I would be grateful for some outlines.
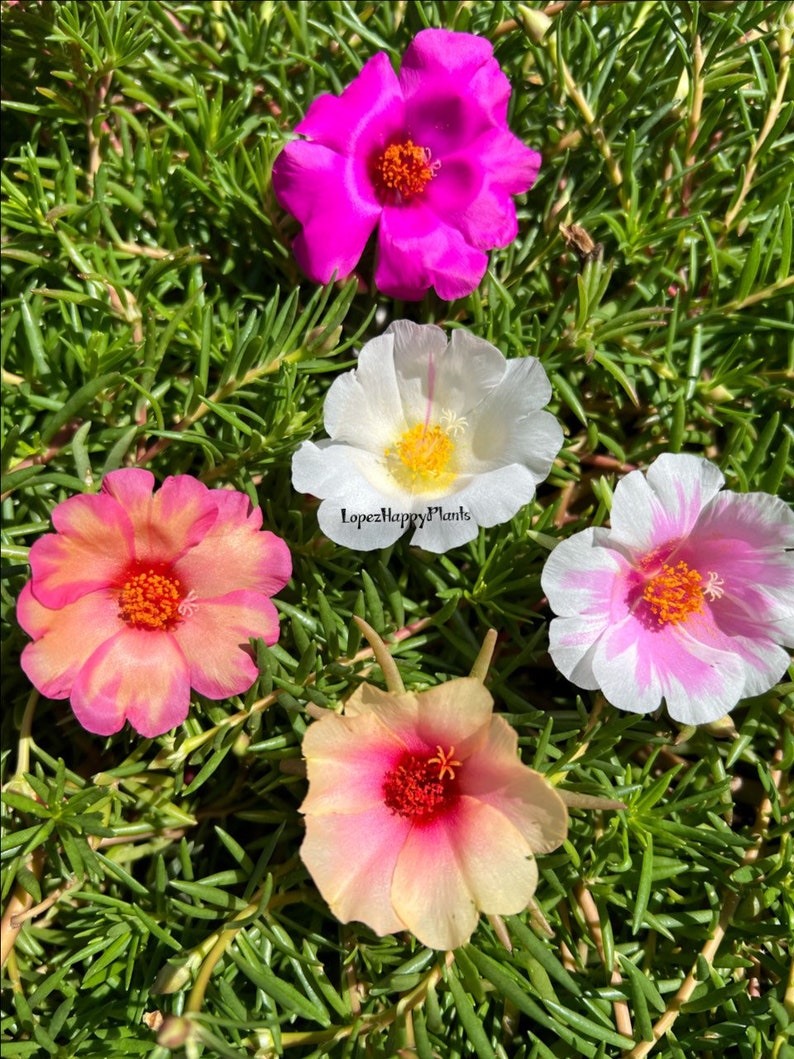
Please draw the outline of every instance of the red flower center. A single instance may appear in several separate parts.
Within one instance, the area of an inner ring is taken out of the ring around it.
[[[405,753],[394,768],[386,774],[383,784],[384,803],[392,812],[421,824],[428,823],[451,808],[457,799],[457,786],[455,769],[462,763],[454,758],[454,745],[445,753],[439,745],[435,756],[429,757]]]
[[[413,140],[409,139],[404,142],[392,143],[373,159],[372,178],[377,189],[383,193],[396,192],[404,199],[408,199],[420,193],[435,175],[440,167],[440,161],[431,161],[430,149],[413,144]]]
[[[143,567],[129,572],[120,589],[119,596],[119,615],[129,625],[137,628],[153,630],[172,628],[185,616],[186,606],[190,599],[184,596],[179,579],[166,571]]]

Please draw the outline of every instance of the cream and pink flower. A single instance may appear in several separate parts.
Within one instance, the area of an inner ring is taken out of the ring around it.
[[[287,144],[273,166],[273,186],[278,202],[303,225],[293,247],[299,265],[313,281],[323,283],[352,274],[372,233],[376,232],[375,287],[389,296],[417,301],[432,287],[444,299],[460,298],[475,290],[487,268],[487,250],[508,245],[518,233],[513,197],[533,186],[541,158],[510,132],[506,123],[510,86],[485,38],[443,29],[427,29],[418,33],[406,51],[397,76],[386,53],[376,53],[339,97],[326,94],[315,100],[295,130],[305,138]]]
[[[53,699],[69,698],[78,721],[88,730],[104,736],[116,732],[128,721],[142,736],[155,737],[182,723],[188,712],[191,688],[213,700],[245,692],[258,676],[249,638],[260,637],[272,645],[278,638],[278,616],[270,597],[284,586],[291,575],[291,559],[284,541],[261,528],[262,515],[241,492],[212,490],[188,475],[167,478],[156,493],[151,472],[126,468],[106,475],[99,494],[75,496],[57,505],[51,518],[56,532],[36,540],[30,551],[31,579],[21,593],[17,609],[18,621],[35,641],[24,648],[21,666],[37,689]]]
[[[332,911],[342,922],[361,921],[380,935],[408,929],[429,948],[454,949],[468,941],[481,914],[515,914],[527,907],[538,881],[537,855],[556,849],[567,836],[567,809],[561,797],[540,774],[523,765],[518,757],[516,733],[502,717],[492,715],[493,699],[478,679],[471,677],[450,681],[420,693],[386,691],[364,684],[347,700],[343,715],[329,713],[308,728],[303,745],[310,789],[302,806],[307,828],[300,855]]]
[[[781,679],[791,661],[784,646],[794,646],[794,514],[782,500],[765,493],[739,494],[722,490],[724,476],[714,464],[694,455],[662,454],[646,472],[631,471],[615,488],[610,528],[589,528],[560,543],[551,554],[542,573],[542,587],[556,616],[550,625],[550,653],[558,669],[580,688],[600,689],[615,706],[641,714],[657,709],[664,697],[671,717],[683,723],[702,724],[722,717],[742,698],[765,693]]]

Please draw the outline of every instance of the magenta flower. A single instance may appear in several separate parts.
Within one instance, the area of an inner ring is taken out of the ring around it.
[[[538,875],[535,855],[556,849],[567,836],[567,810],[561,797],[540,774],[523,765],[517,756],[517,735],[502,717],[492,715],[492,699],[479,680],[471,677],[451,681],[418,694],[386,692],[365,684],[346,702],[344,715],[330,713],[309,727],[303,743],[310,788],[301,810],[306,814],[306,835],[300,853],[319,890],[338,919],[363,921],[379,935],[408,929],[429,948],[452,949],[465,943],[476,927],[479,913],[515,914],[524,909],[535,891]]]
[[[356,266],[372,233],[378,228],[374,285],[388,296],[418,301],[432,286],[443,299],[461,298],[474,290],[487,270],[487,250],[508,245],[518,233],[513,196],[532,187],[540,165],[540,155],[522,144],[507,128],[507,107],[511,89],[487,39],[435,28],[418,33],[406,52],[397,76],[386,53],[375,54],[339,98],[328,93],[315,100],[295,130],[307,139],[288,143],[273,166],[273,186],[278,202],[303,225],[293,247],[299,264],[312,280],[321,283],[348,277]]]
[[[51,519],[57,532],[42,536],[30,549],[31,580],[22,590],[17,609],[19,623],[35,639],[22,652],[22,667],[37,689],[52,699],[69,698],[76,717],[85,729],[104,736],[119,731],[127,719],[140,734],[152,738],[182,723],[188,712],[191,688],[213,700],[247,691],[258,674],[248,639],[259,636],[272,645],[278,638],[278,615],[269,597],[284,586],[292,572],[289,551],[281,539],[261,529],[262,513],[240,492],[210,489],[190,476],[169,477],[153,495],[154,476],[146,470],[124,469],[106,475],[100,494],[75,496],[56,506]]]
[[[646,713],[659,707],[663,696],[673,719],[689,724],[707,723],[725,715],[741,698],[761,694],[781,679],[790,661],[782,645],[794,646],[794,515],[783,501],[765,493],[738,494],[720,491],[725,479],[716,465],[694,455],[660,455],[647,472],[633,471],[616,486],[609,529],[591,527],[559,543],[546,562],[541,583],[556,617],[550,626],[550,654],[559,670],[580,688],[600,689],[611,703],[630,712]]]

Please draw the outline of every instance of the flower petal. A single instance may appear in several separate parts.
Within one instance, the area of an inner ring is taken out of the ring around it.
[[[394,768],[406,748],[404,743],[373,714],[361,716],[339,716],[330,714],[309,726],[304,737],[302,749],[307,763],[309,790],[300,809],[306,814],[355,813],[384,804],[383,785],[386,775]]]
[[[417,34],[403,56],[399,77],[399,82],[405,98],[407,124],[418,143],[432,149],[434,157],[439,158],[473,141],[491,125],[506,123],[510,84],[494,58],[492,44],[483,37],[441,29],[427,29]]]
[[[360,352],[356,369],[337,377],[332,384],[325,399],[324,412],[324,425],[331,438],[382,456],[384,451],[407,428],[400,391],[398,387],[393,353],[395,338],[388,329],[384,334],[367,342]]]
[[[493,807],[462,795],[454,811],[426,826],[412,828],[398,856],[392,883],[392,904],[398,916],[423,944],[438,949],[454,949],[468,941],[477,924],[479,912],[513,914],[524,908],[534,892],[537,882],[537,869],[525,839],[505,816]]]
[[[168,477],[153,496],[151,490],[153,480],[147,472],[129,468],[109,473],[103,480],[102,491],[116,500],[132,521],[135,535],[135,557],[139,562],[172,563],[189,549],[200,542],[216,521],[218,509],[211,490],[189,474]]]
[[[27,645],[22,652],[21,663],[24,672],[39,691],[51,699],[68,698],[77,675],[97,648],[125,627],[118,614],[118,603],[108,592],[100,590],[82,597],[57,609],[45,608],[36,601],[29,583],[24,586],[17,603],[17,617],[23,629],[35,638],[35,642]]]
[[[616,549],[610,547],[610,534],[608,529],[591,527],[559,542],[547,559],[541,575],[541,585],[554,612],[559,615],[573,617],[586,616],[599,617],[606,623],[612,615],[624,616],[628,612],[622,580],[629,575],[631,568],[625,557]]]
[[[338,97],[332,94],[323,94],[313,101],[305,117],[296,127],[296,131],[310,140],[344,156],[355,156],[367,163],[375,148],[385,146],[404,128],[404,102],[402,92],[388,56],[385,52],[379,52],[367,61],[358,75]]]
[[[454,329],[448,346],[443,331],[431,325],[420,325],[404,320],[392,322],[386,333],[394,334],[394,356],[398,386],[406,421],[412,426],[420,422],[437,422],[447,410],[458,417],[463,417],[500,383],[506,371],[506,362],[502,353],[493,345],[464,329]]]
[[[172,636],[168,633],[137,630],[127,627],[99,646],[83,666],[74,683],[71,693],[71,705],[80,724],[89,731],[102,735],[110,735],[120,730],[126,720],[144,737],[153,738],[177,726],[187,717],[190,699],[190,683],[187,663]]]
[[[561,797],[542,775],[522,764],[518,757],[518,735],[501,716],[494,716],[488,730],[488,738],[465,762],[457,774],[460,792],[492,806],[508,819],[524,837],[534,854],[549,852],[559,847],[567,838],[568,816],[567,809]]]
[[[347,278],[356,266],[381,214],[381,208],[371,188],[352,161],[319,144],[296,141],[285,146],[273,166],[273,189],[279,204],[301,223],[302,230],[294,241],[293,248],[298,264],[310,279],[318,283]]]
[[[371,454],[343,445],[304,442],[293,456],[292,479],[295,490],[323,498],[318,513],[319,527],[332,541],[357,550],[367,550],[389,546],[398,539],[410,523],[409,515],[403,521],[399,510],[405,507],[404,498],[397,490],[396,484],[378,466],[378,459]],[[387,484],[391,481],[393,491],[390,495],[377,488],[369,479],[379,477]],[[390,504],[398,502],[392,522]]]
[[[684,628],[674,625],[648,629],[636,617],[630,616],[608,627],[594,650],[593,672],[606,698],[615,705],[630,712],[645,713],[657,709],[665,696],[670,716],[684,723],[701,724],[715,720],[727,713],[741,698],[745,682],[745,667],[735,652],[714,647],[700,638],[696,639]],[[686,625],[696,622],[694,616]]]
[[[212,490],[210,494],[216,506],[217,516],[211,528],[199,543],[184,554],[175,565],[175,571],[183,582],[201,599],[223,596],[234,590],[252,589],[271,596],[284,587],[291,574],[291,559],[288,547],[283,540],[272,533],[261,530],[262,512],[258,506],[252,510],[249,498],[240,492],[227,490]]]
[[[113,498],[105,495],[78,495],[59,503],[52,512],[52,522],[58,533],[44,535],[33,543],[29,556],[36,598],[46,607],[57,608],[73,602],[82,596],[108,586],[118,579],[134,555],[134,536],[132,523],[127,514]]]
[[[210,699],[220,699],[245,692],[259,675],[249,639],[260,636],[269,646],[276,642],[279,634],[278,613],[268,597],[252,590],[239,590],[211,599],[197,599],[191,612],[174,630],[172,634],[189,666],[191,686]]]
[[[375,277],[377,288],[388,296],[408,300],[420,300],[432,285],[441,299],[449,300],[464,297],[476,289],[485,273],[488,263],[486,254],[468,244],[457,229],[441,221],[429,207],[418,201],[413,201],[407,206],[386,206],[381,217],[378,235],[378,250]]]
[[[394,867],[411,824],[382,805],[355,814],[345,815],[326,814],[306,816],[306,834],[299,852],[318,889],[337,918],[344,923],[354,920],[365,923],[379,936],[405,928],[392,906],[391,891]]]
[[[637,551],[648,551],[670,541],[685,538],[694,526],[703,508],[718,492],[725,480],[716,465],[702,458],[686,454],[661,454],[646,472],[633,471],[620,481],[615,490],[611,513],[611,541]]]

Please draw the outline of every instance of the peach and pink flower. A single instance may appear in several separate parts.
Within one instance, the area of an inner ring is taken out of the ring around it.
[[[478,679],[470,677],[450,681],[420,693],[384,691],[364,683],[347,702],[342,715],[331,712],[309,727],[303,741],[310,790],[302,806],[307,828],[300,854],[322,895],[341,922],[362,921],[380,935],[407,929],[428,947],[451,950],[467,942],[477,924],[479,914],[515,914],[527,907],[538,881],[536,855],[556,849],[567,836],[567,810],[562,798],[541,775],[522,764],[517,754],[517,734],[502,717],[492,715],[493,699]]]
[[[743,698],[764,693],[782,678],[791,660],[783,645],[794,646],[794,514],[782,500],[765,493],[738,494],[720,490],[725,481],[720,470],[707,460],[690,454],[663,454],[644,472],[634,470],[619,482],[614,494],[610,528],[589,528],[559,543],[543,569],[542,586],[556,615],[550,625],[550,653],[559,671],[580,687],[600,690],[613,705],[632,712],[647,713],[659,707],[664,697],[671,718],[690,725],[717,721]]]
[[[258,676],[249,640],[259,636],[272,645],[278,638],[278,616],[270,597],[285,585],[291,574],[291,557],[283,540],[261,528],[262,515],[241,492],[210,489],[189,475],[168,477],[156,493],[151,472],[129,468],[107,474],[99,494],[75,496],[57,505],[51,517],[56,533],[43,535],[30,550],[31,579],[21,593],[17,609],[19,623],[34,639],[22,652],[22,667],[37,689],[52,699],[69,698],[78,721],[89,731],[105,736],[119,731],[127,720],[142,736],[155,737],[182,723],[188,712],[191,688],[213,700],[245,692]]]
[[[418,33],[405,53],[397,75],[386,52],[374,55],[339,97],[327,93],[315,100],[295,130],[305,138],[288,143],[273,165],[273,187],[279,203],[303,226],[293,245],[297,261],[312,280],[323,283],[352,274],[372,233],[376,233],[375,286],[388,296],[419,301],[431,286],[444,299],[460,298],[474,291],[487,270],[487,250],[508,245],[518,234],[514,196],[532,187],[542,158],[510,132],[506,119],[511,85],[494,57],[491,42],[473,34],[430,28]]]

